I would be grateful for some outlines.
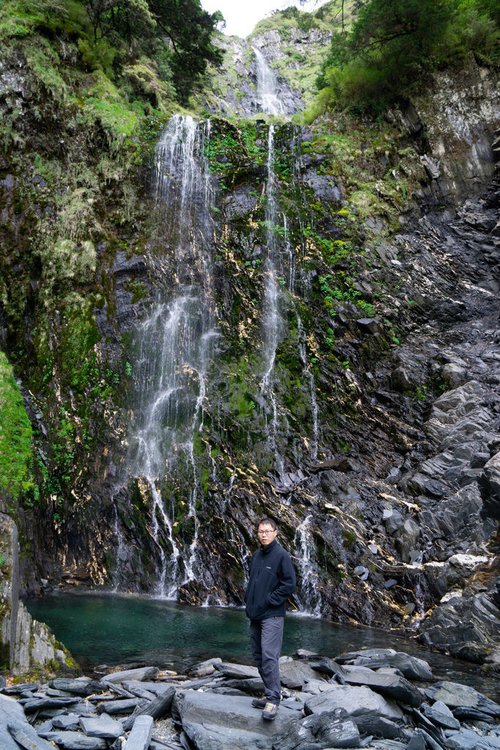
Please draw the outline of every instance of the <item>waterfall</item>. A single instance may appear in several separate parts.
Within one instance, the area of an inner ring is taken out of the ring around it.
[[[277,76],[267,62],[264,56],[260,50],[254,47],[252,48],[255,55],[257,66],[257,96],[263,113],[277,116],[285,114],[285,109],[277,94]]]
[[[202,428],[207,375],[218,333],[214,324],[214,307],[211,294],[212,186],[204,149],[210,133],[210,123],[197,124],[191,117],[178,115],[171,118],[156,148],[155,191],[162,248],[151,260],[161,291],[148,316],[137,329],[138,354],[134,374],[136,397],[133,422],[129,442],[129,475],[145,479],[151,495],[151,516],[148,528],[158,551],[157,570],[157,595],[168,598],[175,597],[178,587],[197,578],[198,522],[197,509],[204,498],[196,461],[196,437]],[[179,538],[175,532],[179,523],[189,526],[189,538]],[[181,476],[179,498],[173,490],[175,476]]]
[[[276,176],[274,170],[275,151],[274,146],[274,125],[270,124],[268,134],[267,180],[266,189],[266,207],[265,218],[267,253],[264,265],[263,330],[264,341],[263,350],[264,370],[260,385],[261,394],[268,400],[271,414],[271,422],[268,428],[268,444],[275,457],[275,468],[280,478],[284,477],[284,462],[277,445],[278,417],[278,408],[273,379],[276,354],[282,322],[279,311],[279,301],[280,291],[278,279],[280,255],[277,237],[277,223],[278,211],[276,193]]]
[[[312,554],[315,548],[311,530],[311,524],[312,518],[309,514],[297,528],[295,535],[294,544],[297,550],[298,565],[301,585],[300,586],[304,609],[307,613],[317,616],[321,616],[321,595],[319,591],[319,581],[318,568],[313,559]]]

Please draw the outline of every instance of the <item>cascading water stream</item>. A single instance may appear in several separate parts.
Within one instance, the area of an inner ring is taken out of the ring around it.
[[[297,528],[295,535],[294,544],[297,551],[298,565],[301,584],[300,588],[303,607],[304,611],[315,616],[321,616],[321,595],[319,592],[319,580],[318,569],[313,560],[312,553],[314,549],[314,543],[311,531],[311,522],[312,518],[309,514]]]
[[[218,334],[215,328],[211,293],[212,187],[207,163],[204,154],[206,140],[210,133],[209,123],[197,124],[191,117],[177,115],[171,119],[160,140],[156,152],[155,188],[162,244],[167,252],[151,259],[161,290],[158,300],[137,331],[138,357],[134,373],[136,388],[135,418],[130,438],[129,475],[145,479],[149,487],[152,501],[150,531],[158,551],[158,596],[173,598],[179,586],[195,579],[197,572],[198,523],[197,508],[203,498],[195,454],[196,436],[202,426],[207,373]],[[171,480],[179,472],[182,476],[182,485],[190,487],[186,508],[178,507]],[[191,526],[191,539],[177,539],[175,531],[180,511]]]
[[[278,280],[278,271],[280,263],[280,256],[277,238],[277,223],[278,212],[276,196],[276,176],[274,170],[275,151],[274,146],[274,125],[270,123],[268,134],[267,180],[266,189],[266,211],[265,216],[267,255],[264,264],[263,330],[264,335],[263,350],[264,370],[260,385],[261,394],[268,402],[271,413],[271,420],[268,430],[268,444],[275,457],[275,468],[281,480],[284,474],[284,461],[277,447],[278,415],[277,401],[274,386],[274,369],[280,330],[282,323],[279,310],[279,300],[280,290]]]
[[[265,114],[277,116],[285,114],[285,109],[283,104],[277,94],[277,76],[267,62],[263,54],[259,49],[254,47],[253,51],[255,55],[257,66],[257,97],[261,106],[261,111]]]

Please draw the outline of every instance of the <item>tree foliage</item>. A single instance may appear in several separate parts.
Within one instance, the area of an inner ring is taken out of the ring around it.
[[[124,41],[126,45],[125,51],[128,57],[145,53],[157,58],[165,69],[167,58],[172,79],[180,100],[185,102],[209,63],[220,64],[223,54],[213,43],[213,35],[217,24],[222,18],[219,13],[211,14],[203,10],[199,0],[86,0],[86,9],[94,31],[95,42],[104,37],[117,47]]]
[[[324,106],[339,106],[357,110],[380,109],[402,97],[406,97],[425,83],[431,72],[442,65],[451,64],[471,50],[493,62],[498,38],[498,10],[493,0],[367,0],[358,7],[357,17],[349,32],[334,35],[329,53],[318,80],[318,86],[321,90],[320,97]]]

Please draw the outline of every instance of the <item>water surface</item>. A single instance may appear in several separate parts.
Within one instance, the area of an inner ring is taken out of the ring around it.
[[[198,608],[181,605],[170,601],[112,594],[57,593],[43,599],[26,602],[30,613],[38,620],[47,623],[60,641],[66,645],[85,671],[103,663],[110,666],[143,663],[182,671],[198,661],[217,656],[233,662],[252,664],[248,633],[248,622],[242,610],[227,608]],[[469,684],[500,702],[500,685],[496,680],[481,677],[476,666],[424,650],[413,641],[377,629],[338,625],[327,621],[290,613],[286,618],[283,654],[293,656],[300,647],[332,657],[347,651],[378,647],[391,648],[413,654],[429,661],[435,677]]]

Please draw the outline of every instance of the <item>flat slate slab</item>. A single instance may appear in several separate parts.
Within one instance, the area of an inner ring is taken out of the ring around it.
[[[124,746],[124,750],[148,750],[152,734],[154,721],[152,716],[142,715],[136,718],[131,732]]]
[[[67,731],[53,731],[44,733],[44,738],[55,743],[64,750],[107,750],[108,744],[104,739],[88,737],[79,732]]]
[[[131,680],[144,681],[154,677],[161,671],[156,667],[143,667],[111,673],[104,676],[101,681],[105,683],[108,682],[122,682],[126,680]]]
[[[415,686],[406,679],[393,674],[369,671],[363,670],[357,673],[355,669],[346,673],[345,680],[348,684],[368,687],[381,694],[405,704],[416,707],[420,706],[423,702],[425,698],[424,694]]]
[[[181,717],[184,730],[200,750],[254,750],[254,748],[271,748],[273,737],[283,732],[291,720],[297,718],[298,712],[282,705],[275,720],[271,722],[264,721],[261,717],[261,711],[251,705],[251,698],[244,696],[231,696],[193,691],[187,691],[182,695],[178,695],[174,703]]]
[[[383,717],[394,721],[403,718],[403,712],[398,705],[366,687],[355,687],[344,685],[336,685],[330,690],[311,697],[305,702],[305,710],[307,714],[333,711],[338,708],[343,708],[350,715],[354,716],[358,713],[362,713],[368,710],[374,711]]]
[[[13,698],[0,694],[0,730],[1,750],[19,750],[20,746],[14,739],[14,733],[19,731],[26,736],[34,743],[39,743],[33,745],[34,750],[47,750],[47,745],[49,750],[53,750],[53,747],[48,745],[44,740],[39,738],[36,732],[26,720],[22,706]]]
[[[82,729],[87,736],[92,737],[96,737],[104,739],[115,739],[121,736],[124,732],[122,722],[111,718],[111,717],[103,713],[99,718],[80,718],[80,724]]]
[[[252,666],[223,662],[214,664],[216,670],[228,678],[260,678],[257,668]]]

